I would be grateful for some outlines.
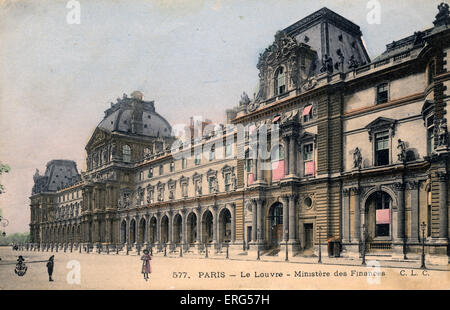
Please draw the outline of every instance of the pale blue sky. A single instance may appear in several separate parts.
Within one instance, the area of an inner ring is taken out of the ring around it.
[[[235,0],[123,0],[81,0],[81,25],[70,25],[66,23],[67,1],[0,1],[0,160],[12,166],[12,172],[0,178],[7,192],[0,196],[0,203],[4,216],[10,219],[9,233],[28,230],[29,216],[29,197],[33,183],[32,177],[36,167],[43,173],[47,162],[52,159],[72,159],[77,162],[79,170],[84,169],[85,145],[109,104],[124,93],[140,90],[146,100],[155,100],[156,110],[173,124],[187,121],[190,115],[200,115],[223,123],[225,109],[230,108],[238,103],[242,90],[252,94],[257,81],[256,65],[259,53],[272,43],[275,32],[325,6],[359,25],[371,57],[378,56],[384,49],[386,44],[432,26],[439,2],[433,0],[381,1],[381,24],[369,25],[366,20],[368,0],[334,0],[330,1],[268,0],[239,1]]]

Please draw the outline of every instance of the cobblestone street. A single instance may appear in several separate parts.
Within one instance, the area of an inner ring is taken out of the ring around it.
[[[156,254],[151,262],[153,272],[148,283],[142,278],[140,257],[136,253],[128,255],[87,253],[13,251],[9,248],[1,247],[0,252],[0,289],[183,289],[450,289],[450,273],[448,268],[444,267],[431,266],[424,272],[418,268],[420,262],[403,263],[391,261],[378,261],[382,267],[360,266],[360,260],[333,259],[323,256],[323,264],[317,264],[317,258],[291,258],[289,262],[285,262],[283,257],[261,257],[261,261],[255,261],[255,258],[235,255],[226,260],[224,256],[211,256],[207,259],[199,255],[180,258],[173,253],[165,258],[162,253]],[[45,262],[29,263],[27,272],[22,278],[13,273],[18,255],[25,257],[25,263],[35,261],[47,260],[51,255],[55,255],[55,269],[53,275],[54,282],[49,282]],[[67,280],[68,276],[76,272],[77,261],[80,267],[80,284],[70,284]],[[69,261],[76,261],[71,268],[67,268]],[[372,259],[368,258],[367,262],[370,266]]]

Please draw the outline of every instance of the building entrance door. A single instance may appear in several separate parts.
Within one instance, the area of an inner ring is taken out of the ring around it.
[[[305,249],[311,249],[313,246],[313,224],[309,223],[310,224],[304,224],[305,240]]]

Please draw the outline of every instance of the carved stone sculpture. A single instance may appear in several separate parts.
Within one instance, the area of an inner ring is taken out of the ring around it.
[[[361,169],[362,160],[362,156],[359,148],[357,147],[356,147],[353,153],[353,168]]]
[[[398,155],[398,160],[402,162],[405,162],[406,160],[406,143],[400,139],[398,139],[398,143],[397,148],[399,151]]]

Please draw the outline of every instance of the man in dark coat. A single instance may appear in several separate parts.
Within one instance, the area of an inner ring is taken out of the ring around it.
[[[52,276],[54,265],[54,255],[52,255],[49,259],[46,266],[47,266],[48,273],[49,277],[49,281],[53,281]]]

